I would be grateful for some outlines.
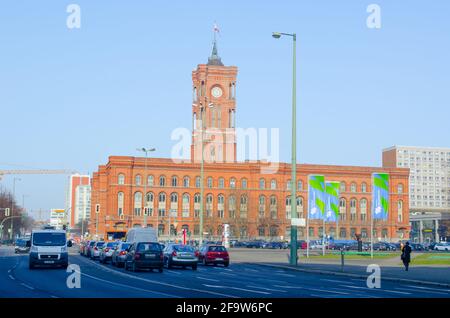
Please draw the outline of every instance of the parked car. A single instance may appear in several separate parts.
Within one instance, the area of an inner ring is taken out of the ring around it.
[[[201,247],[199,251],[199,262],[202,262],[205,266],[209,264],[215,264],[213,265],[222,264],[226,267],[230,266],[229,265],[230,260],[228,252],[224,246],[218,245],[204,245],[206,246]]]
[[[103,247],[100,252],[99,260],[101,264],[102,263],[105,264],[112,259],[112,255],[114,251],[118,244],[118,242],[107,242]]]
[[[438,243],[434,246],[434,250],[439,251],[450,251],[450,243],[444,242],[440,243]]]
[[[412,250],[417,251],[424,251],[425,249],[425,248],[422,244],[418,243],[412,243],[410,244],[412,249]]]
[[[123,267],[125,263],[126,259],[127,250],[131,245],[131,243],[125,242],[119,242],[115,249],[114,250],[111,259],[111,264],[118,267]]]
[[[170,244],[164,248],[164,263],[169,269],[175,266],[181,266],[184,268],[190,266],[193,270],[197,270],[198,258],[199,252],[192,247],[188,245],[176,244]]]
[[[231,246],[238,248],[246,247],[247,246],[247,242],[242,242],[238,241],[236,242]]]
[[[16,240],[15,249],[15,253],[17,254],[22,253],[26,253],[30,252],[30,248],[27,243],[31,239],[29,239],[20,238]]]
[[[164,260],[164,256],[163,251],[160,244],[156,242],[135,242],[128,248],[126,256],[126,260],[124,266],[126,270],[132,269],[130,270],[136,271],[142,268],[146,268],[152,270],[157,268],[161,274],[163,272]]]
[[[86,245],[85,252],[85,256],[90,258],[91,254],[91,252],[96,242],[97,241],[92,240],[87,242],[89,243]]]
[[[285,242],[269,242],[265,244],[264,243],[264,248],[269,249],[286,249],[288,246],[289,245]]]
[[[378,242],[373,245],[373,249],[379,251],[395,251],[396,249],[395,245],[389,243],[383,242]]]
[[[246,247],[249,248],[263,248],[265,243],[264,241],[249,241],[251,242],[247,242]]]
[[[90,252],[90,258],[93,260],[99,259],[101,250],[104,244],[106,243],[103,241],[97,241],[99,242],[95,242],[95,243],[91,249]]]
[[[435,250],[435,247],[437,243],[436,242],[433,242],[424,244],[425,245],[425,249],[428,250]]]
[[[79,245],[79,254],[81,255],[85,255],[86,245],[87,247],[88,241],[81,241]]]

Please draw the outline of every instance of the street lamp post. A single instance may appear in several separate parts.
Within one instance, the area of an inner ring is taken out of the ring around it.
[[[13,197],[11,201],[11,216],[13,216],[14,208],[15,190],[16,181],[21,181],[21,179],[15,177],[13,180],[13,192],[12,197]],[[12,219],[11,218],[10,233],[10,239],[12,240],[14,239],[13,228],[13,224],[14,220]]]
[[[293,66],[292,79],[292,152],[291,185],[291,218],[297,218],[297,211],[296,188],[296,34],[273,32],[272,36],[277,39],[284,35],[293,37]],[[297,257],[297,227],[291,224],[291,233],[290,256],[290,265],[297,265],[298,260]]]
[[[144,176],[143,180],[144,184],[144,222],[143,226],[144,228],[147,227],[147,217],[148,211],[146,210],[147,188],[147,163],[148,153],[157,150],[154,148],[147,148],[143,147],[141,148],[137,148],[137,151],[140,151],[145,153],[145,161]],[[170,210],[169,213],[170,215]]]

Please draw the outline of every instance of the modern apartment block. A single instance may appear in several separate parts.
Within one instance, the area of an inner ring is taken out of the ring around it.
[[[411,239],[415,241],[424,242],[444,240],[449,235],[450,221],[450,148],[419,147],[409,146],[394,146],[383,150],[383,167],[410,168],[409,185],[409,206],[411,226]]]
[[[74,174],[69,177],[69,185],[67,193],[66,204],[66,213],[70,228],[75,227],[83,218],[88,219],[90,218],[90,199],[91,193],[90,176],[86,175]]]

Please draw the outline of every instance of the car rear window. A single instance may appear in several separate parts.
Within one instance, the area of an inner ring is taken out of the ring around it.
[[[98,242],[100,243],[97,243],[97,247],[101,247],[106,243],[102,242]]]
[[[122,244],[121,246],[121,250],[125,250],[129,248],[130,244]]]
[[[156,243],[139,243],[137,247],[137,251],[142,252],[147,251],[156,252],[161,251],[161,247],[160,244]]]
[[[226,251],[225,247],[221,246],[210,246],[208,250],[214,252],[226,252]]]
[[[118,245],[118,243],[114,242],[109,242],[107,245],[107,247],[114,247]]]
[[[191,246],[185,245],[175,245],[177,246],[173,246],[174,251],[185,252],[194,252],[194,250]]]

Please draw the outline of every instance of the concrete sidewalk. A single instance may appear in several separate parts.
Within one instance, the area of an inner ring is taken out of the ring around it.
[[[377,259],[345,260],[343,271],[339,259],[333,259],[307,258],[301,254],[298,266],[290,266],[288,260],[288,251],[284,250],[254,250],[243,249],[231,251],[231,260],[234,262],[258,264],[282,269],[321,274],[344,276],[365,279],[372,273],[367,273],[367,266],[371,264],[376,264],[380,266],[381,270],[381,279],[385,280],[445,287],[450,287],[450,266],[426,265],[414,265],[414,254],[408,272],[406,272],[400,260],[400,256],[395,255],[393,258]]]

